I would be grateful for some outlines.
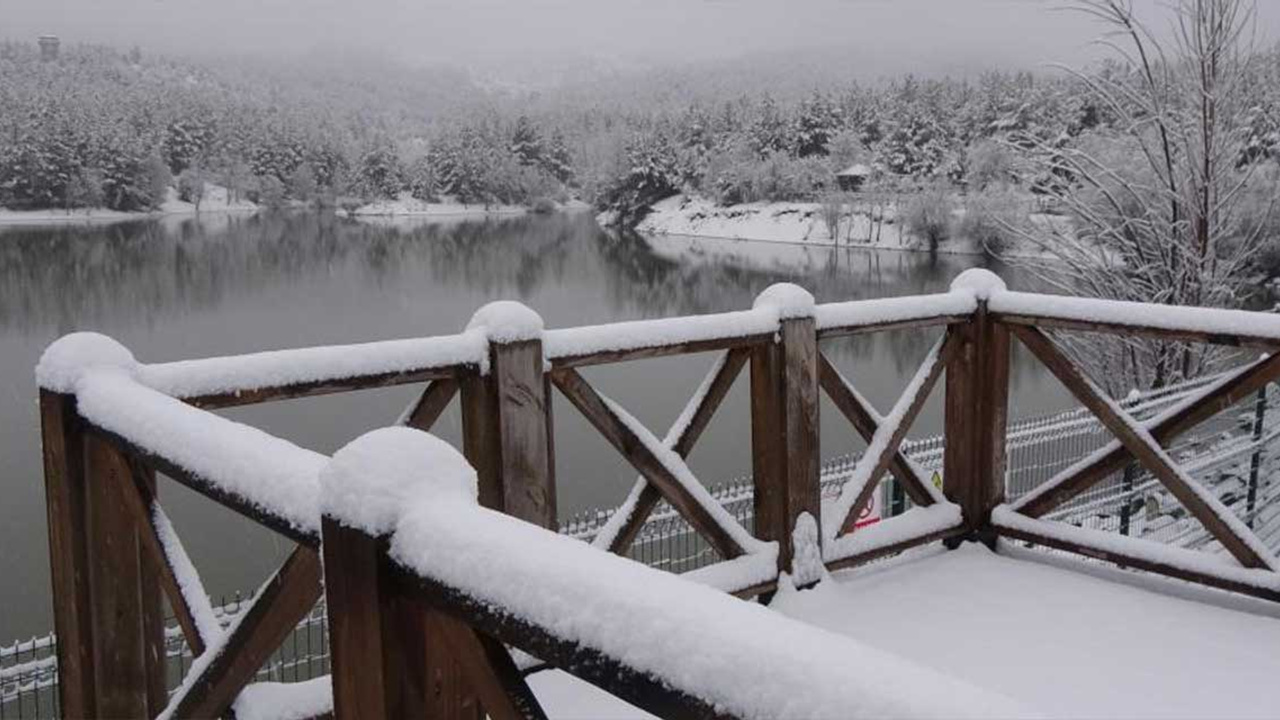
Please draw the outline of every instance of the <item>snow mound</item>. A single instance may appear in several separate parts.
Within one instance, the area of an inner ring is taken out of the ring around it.
[[[544,328],[543,320],[537,312],[519,302],[513,301],[495,301],[487,304],[476,311],[466,327],[466,331],[482,330],[491,342],[504,343],[540,339]]]
[[[93,332],[77,332],[63,336],[48,346],[42,355],[35,369],[38,384],[41,388],[63,393],[73,393],[80,378],[88,368],[115,367],[131,373],[140,366],[129,349],[108,336]]]
[[[813,317],[815,312],[815,301],[813,295],[800,286],[790,283],[776,283],[767,288],[759,294],[753,303],[753,309],[771,308],[777,311],[779,320],[806,317]]]
[[[477,475],[460,453],[447,443],[427,433],[407,427],[388,427],[366,433],[338,451],[320,473],[321,508],[324,514],[350,527],[377,537],[391,532],[411,497],[429,497],[433,502],[439,500],[475,502],[477,497]]]
[[[970,291],[977,300],[988,300],[995,294],[1007,291],[1007,287],[1004,281],[996,274],[983,268],[971,268],[962,272],[952,281],[950,288],[953,292],[962,291]]]

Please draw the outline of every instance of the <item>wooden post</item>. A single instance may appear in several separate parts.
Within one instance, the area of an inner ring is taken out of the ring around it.
[[[331,651],[335,717],[339,720],[363,718],[420,717],[458,718],[462,715],[441,713],[440,702],[446,694],[442,690],[458,681],[442,674],[451,665],[436,663],[438,677],[428,677],[426,608],[399,593],[387,559],[385,539],[372,537],[326,516],[322,520],[325,585]]]
[[[41,389],[40,399],[54,618],[58,638],[59,696],[64,717],[153,717],[165,705],[161,590],[152,569],[140,557],[138,530],[126,505],[125,492],[134,492],[131,463],[111,445],[86,433],[85,424],[75,411],[75,396]],[[154,479],[148,474],[144,483],[154,491]]]
[[[972,320],[966,324],[953,326],[948,331],[958,335],[966,342],[948,366],[946,376],[944,469],[944,492],[950,500],[960,505],[968,531],[989,543],[995,540],[990,525],[991,510],[1004,500],[1010,349],[1010,339],[1008,329],[991,318],[985,300],[981,300]]]
[[[95,710],[100,717],[153,717],[161,711],[168,700],[163,691],[164,664],[162,658],[161,590],[153,568],[144,568],[138,531],[124,493],[135,492],[130,461],[108,441],[90,434],[86,439],[85,536],[89,586],[89,619],[92,625]]]
[[[513,309],[523,325],[520,332],[496,340],[490,333],[488,373],[474,371],[461,378],[461,409],[464,455],[477,472],[480,504],[552,530],[557,527],[550,383],[544,372],[540,319],[533,311],[513,303],[501,303],[509,314]],[[439,623],[426,623],[427,671],[433,679],[432,696],[440,700],[438,717],[482,718],[479,702],[452,653]],[[496,303],[479,310],[470,325],[486,325],[486,314]],[[446,716],[445,711],[460,713]]]
[[[93,671],[93,627],[89,615],[90,606],[86,529],[84,521],[86,501],[83,428],[75,410],[75,396],[41,389],[39,393],[53,605],[58,657],[60,706],[64,717],[94,717],[98,715],[95,699]]]
[[[751,359],[751,425],[754,495],[755,534],[761,540],[779,542],[778,568],[780,572],[792,572],[793,536],[797,519],[804,513],[809,513],[820,529],[819,440],[818,352],[815,322],[811,312],[806,316],[790,316],[781,321],[777,342],[753,347]],[[790,285],[785,292],[803,294],[812,308],[812,297],[800,288]],[[763,294],[757,304],[778,287],[774,286]]]
[[[472,373],[462,379],[462,418],[465,456],[477,471],[481,504],[549,529],[556,529],[556,504],[549,381],[544,375],[541,339],[533,338],[500,343],[491,341],[488,374]]]

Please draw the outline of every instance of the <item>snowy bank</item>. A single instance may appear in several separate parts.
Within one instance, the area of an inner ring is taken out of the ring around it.
[[[805,244],[833,244],[832,234],[822,216],[822,205],[815,203],[783,202],[765,202],[720,206],[706,199],[677,195],[654,204],[650,212],[636,227],[637,232],[656,235],[678,235]],[[843,214],[837,233],[841,243],[857,246],[903,248],[913,244],[913,240],[903,233],[892,209],[887,207],[881,223],[875,222],[870,214],[854,211]]]
[[[155,211],[126,212],[101,208],[17,210],[0,207],[0,225],[74,224],[78,223],[97,224],[137,220],[166,216],[198,215],[232,213],[254,213],[261,209],[258,205],[242,198],[232,200],[227,189],[219,185],[209,184],[197,211],[196,204],[179,199],[177,191],[172,187],[168,189],[166,198]]]
[[[788,202],[762,202],[723,206],[702,198],[676,194],[651,206],[649,214],[635,227],[636,231],[652,239],[667,236],[691,237],[719,240],[745,240],[800,245],[919,252],[928,250],[928,242],[912,234],[901,220],[896,202],[877,203],[856,200],[843,206],[833,235],[820,203]],[[987,253],[981,244],[968,237],[954,236],[938,245],[937,253],[963,255],[979,255]],[[1033,213],[1027,218],[1033,225],[1062,227],[1062,218]],[[1006,255],[1027,256],[1042,255],[1038,249],[1022,246],[1004,251]],[[596,218],[603,226],[617,221],[616,215],[606,211]],[[965,209],[958,204],[952,215],[955,226],[965,217]]]

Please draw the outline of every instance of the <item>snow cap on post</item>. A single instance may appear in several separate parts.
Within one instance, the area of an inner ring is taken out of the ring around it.
[[[753,303],[753,309],[769,308],[777,310],[779,320],[809,317],[813,317],[815,313],[815,300],[811,293],[796,284],[788,283],[777,283],[768,287],[758,295]]]
[[[105,335],[93,332],[76,332],[61,337],[46,348],[35,369],[38,385],[44,389],[62,393],[74,393],[79,380],[86,371],[95,368],[118,368],[128,373],[134,372],[139,365],[130,350],[115,340]]]
[[[992,295],[1008,290],[1005,283],[997,274],[982,268],[972,268],[962,272],[952,282],[949,289],[953,292],[962,291],[972,293],[976,300],[988,300]]]
[[[543,320],[537,312],[519,302],[502,300],[491,302],[477,310],[467,325],[466,331],[482,331],[491,343],[507,343],[540,339],[544,328]]]
[[[402,512],[412,505],[412,501],[477,503],[477,477],[475,471],[460,453],[446,442],[428,433],[408,427],[388,427],[366,433],[337,451],[319,474],[321,513],[344,525],[376,537],[390,534],[394,530]]]

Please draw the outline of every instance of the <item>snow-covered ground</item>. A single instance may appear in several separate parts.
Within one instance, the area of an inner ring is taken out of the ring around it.
[[[1088,567],[1073,559],[1039,560],[1029,551],[1003,547],[999,556],[974,543],[952,552],[925,549],[875,567],[837,573],[811,591],[782,590],[770,607],[781,613],[1000,694],[1051,717],[1094,718],[1138,718],[1275,717],[1274,680],[1280,668],[1280,655],[1273,651],[1280,639],[1280,611],[1263,603],[1161,579],[1125,577],[1123,571]],[[557,670],[533,674],[529,683],[552,717],[572,719],[641,720],[652,716]]]
[[[812,591],[780,593],[771,605],[775,610],[1014,699],[1051,716],[1084,718],[1153,717],[1169,718],[1276,717],[1275,678],[1280,671],[1280,612],[1262,603],[1186,586],[1190,599],[1116,581],[1119,571],[1100,572],[1103,577],[1006,554],[997,555],[974,543],[952,552],[939,551],[888,563],[882,568],[837,573]],[[1149,580],[1166,588],[1176,587],[1174,581]],[[1199,601],[1221,597],[1223,604]]]
[[[704,198],[676,195],[653,204],[650,212],[634,229],[649,237],[674,236],[705,238],[717,240],[745,240],[802,245],[813,245],[905,251],[927,250],[927,243],[906,230],[897,216],[897,208],[891,202],[882,206],[850,208],[841,217],[834,238],[818,203],[788,202],[764,202],[722,206]],[[984,249],[970,238],[956,237],[942,243],[937,250],[941,253],[970,255],[983,253]],[[1063,219],[1037,214],[1029,218],[1036,224],[1060,224]],[[1026,255],[1028,250],[1015,250],[1009,254]],[[963,209],[953,212],[957,219],[963,217]],[[606,213],[601,220],[607,222],[611,219]]]

